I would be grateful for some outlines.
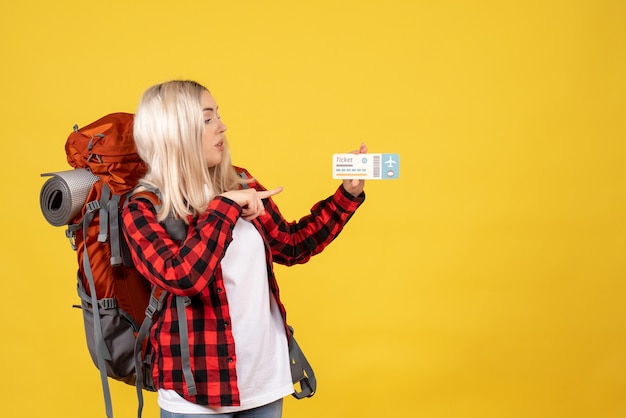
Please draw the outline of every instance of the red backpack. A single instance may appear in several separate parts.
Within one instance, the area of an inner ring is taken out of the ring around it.
[[[44,174],[52,177],[42,187],[40,201],[43,214],[50,223],[56,226],[67,225],[66,234],[77,253],[78,263],[77,283],[83,316],[88,348],[93,361],[100,371],[107,417],[113,417],[110,393],[107,376],[137,387],[140,416],[143,405],[141,389],[155,390],[147,361],[149,354],[147,337],[153,314],[159,310],[159,295],[157,290],[151,299],[151,285],[134,267],[121,228],[121,211],[129,196],[148,168],[137,154],[133,136],[134,115],[126,113],[112,113],[80,129],[76,126],[68,138],[65,147],[68,162],[75,170]],[[156,206],[159,202],[156,194],[140,193],[140,197],[151,201]]]
[[[133,114],[116,113],[105,116],[81,129],[75,126],[65,145],[68,163],[76,169],[86,169],[99,178],[90,189],[81,212],[70,223],[67,237],[72,239],[77,253],[79,268],[78,284],[91,299],[82,302],[83,311],[91,310],[91,300],[95,293],[104,313],[114,305],[129,316],[127,320],[133,325],[140,326],[143,321],[151,290],[149,284],[132,265],[120,228],[119,215],[127,194],[137,185],[138,181],[147,171],[147,167],[137,154],[133,138]],[[134,365],[110,360],[107,364],[108,376],[134,384]],[[92,341],[88,340],[90,351],[93,358],[96,351]],[[110,351],[115,351],[120,343],[116,340],[116,347],[106,347]],[[134,335],[128,333],[129,341],[134,344]],[[108,319],[101,317],[104,329]],[[94,283],[89,283],[89,270]]]

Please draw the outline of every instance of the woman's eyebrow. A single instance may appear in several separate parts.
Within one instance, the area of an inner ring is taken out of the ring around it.
[[[214,110],[213,108],[209,107],[207,108],[203,108],[203,111],[208,111],[213,112]]]

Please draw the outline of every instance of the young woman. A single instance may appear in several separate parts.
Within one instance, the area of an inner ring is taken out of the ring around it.
[[[169,292],[151,330],[153,377],[158,390],[158,400],[162,418],[192,416],[278,418],[282,416],[282,398],[294,391],[290,374],[286,317],[273,269],[273,262],[289,265],[305,262],[321,251],[336,237],[365,198],[363,181],[347,180],[328,198],[315,204],[308,215],[296,222],[286,222],[271,198],[283,188],[266,190],[245,170],[232,166],[225,136],[226,127],[220,118],[215,100],[206,88],[193,81],[171,81],[151,87],[144,93],[135,116],[134,131],[137,151],[150,168],[140,184],[160,190],[161,203],[158,209],[145,199],[132,199],[123,212],[123,227],[136,267],[153,284]],[[185,356],[181,355],[181,331],[186,326],[178,321],[177,300],[176,296],[188,297],[185,311],[190,364],[185,368]],[[162,224],[169,213],[188,224],[186,239],[174,241]],[[364,153],[368,150],[363,143],[357,152]]]

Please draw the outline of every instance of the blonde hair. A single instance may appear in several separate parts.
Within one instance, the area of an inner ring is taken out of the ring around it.
[[[201,100],[202,93],[209,90],[195,81],[171,81],[149,87],[143,94],[135,116],[134,127],[134,137],[138,153],[148,166],[148,172],[139,183],[146,188],[157,188],[161,195],[161,206],[158,212],[158,220],[163,221],[169,213],[186,222],[189,215],[195,217],[205,211],[210,199],[226,191],[236,189],[241,182],[231,164],[230,151],[225,139],[222,160],[217,166],[208,167],[204,159],[202,140],[204,121]]]

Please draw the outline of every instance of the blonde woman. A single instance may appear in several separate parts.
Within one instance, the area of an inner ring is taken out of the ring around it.
[[[296,222],[286,222],[271,197],[283,189],[266,190],[246,170],[232,166],[225,135],[226,127],[220,118],[216,101],[205,87],[193,81],[171,81],[151,87],[144,93],[136,113],[134,131],[137,150],[150,168],[141,183],[160,192],[161,204],[158,210],[148,200],[140,199],[132,200],[123,211],[123,228],[134,261],[139,271],[153,284],[169,292],[151,330],[150,337],[153,348],[152,375],[157,388],[161,417],[234,417],[277,418],[282,417],[282,398],[294,392],[290,372],[286,315],[272,267],[274,262],[289,265],[305,262],[321,251],[336,237],[365,198],[363,181],[345,180],[333,195],[315,204],[308,215]],[[185,311],[189,352],[188,373],[184,368],[185,360],[181,354],[181,331],[186,326],[178,321],[176,295],[189,297]],[[186,238],[174,241],[162,224],[169,214],[188,225]],[[364,153],[368,150],[363,143],[358,152]]]

